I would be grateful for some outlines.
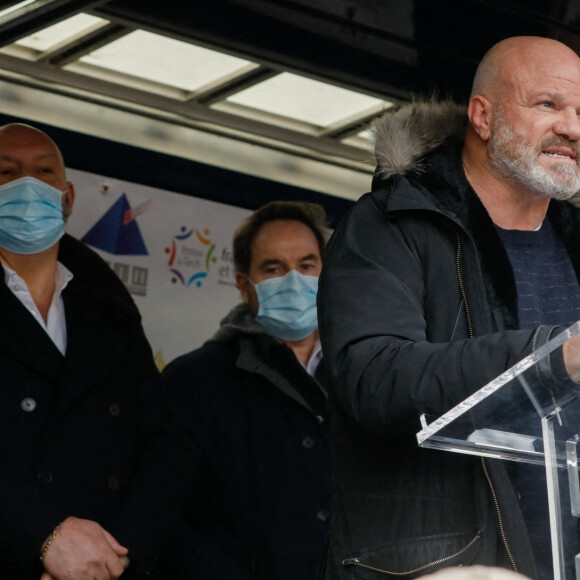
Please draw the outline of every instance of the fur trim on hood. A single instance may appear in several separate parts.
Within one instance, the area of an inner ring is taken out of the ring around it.
[[[383,116],[376,122],[373,128],[375,139],[375,155],[377,163],[376,178],[383,180],[389,178],[393,175],[422,170],[421,161],[428,153],[450,138],[463,140],[468,121],[466,108],[450,101],[437,102],[433,101],[420,101],[387,110]]]

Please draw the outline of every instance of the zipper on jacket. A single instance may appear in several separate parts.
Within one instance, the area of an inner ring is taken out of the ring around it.
[[[519,574],[518,568],[506,538],[503,524],[503,520],[499,503],[492,481],[486,466],[485,459],[481,456],[481,461],[484,473],[492,494],[493,501],[495,506],[498,517],[498,523],[503,544],[511,564],[515,572]]]
[[[478,532],[474,538],[466,545],[456,552],[440,559],[421,566],[413,570],[402,572],[396,572],[384,570],[362,563],[358,557],[345,559],[341,562],[343,566],[356,566],[382,574],[394,576],[409,576],[417,574],[426,570],[429,568],[442,564],[455,558],[461,555],[470,549],[481,537],[481,532]]]
[[[484,474],[492,495],[493,500],[497,515],[501,539],[511,564],[515,572],[518,573],[518,568],[512,553],[506,537],[501,510],[495,489],[487,468],[484,457],[481,457],[481,462]],[[474,337],[471,315],[467,299],[467,295],[464,284],[461,266],[461,248],[462,248],[460,235],[457,232],[457,242],[456,265],[457,273],[461,296],[464,303],[468,328],[468,333],[470,338]]]
[[[473,339],[474,333],[472,323],[471,314],[468,302],[464,284],[462,271],[461,266],[461,248],[462,250],[461,240],[459,234],[456,233],[457,237],[456,268],[458,279],[460,291],[464,305],[465,309],[469,337]]]

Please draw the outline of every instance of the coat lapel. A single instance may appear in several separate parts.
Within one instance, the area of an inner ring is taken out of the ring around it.
[[[62,371],[64,364],[64,358],[45,331],[5,284],[0,284],[0,319],[3,331],[0,335],[0,352],[16,361],[20,364],[51,380],[57,380]]]
[[[268,336],[247,335],[240,339],[240,352],[235,365],[239,368],[260,375],[269,381],[273,386],[300,405],[315,415],[326,415],[326,396],[324,391],[321,387],[302,367],[288,347],[281,345]]]
[[[60,407],[66,407],[78,396],[98,383],[118,364],[118,360],[126,348],[126,343],[122,338],[125,334],[120,327],[119,317],[106,306],[78,291],[73,280],[63,294],[67,325],[67,349],[63,375]]]

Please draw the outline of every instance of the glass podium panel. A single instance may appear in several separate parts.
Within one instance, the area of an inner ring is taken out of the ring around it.
[[[549,513],[549,530],[545,530],[547,557],[551,559],[555,580],[580,580],[580,493],[578,467],[578,455],[580,451],[580,385],[569,378],[564,367],[562,349],[565,342],[580,333],[580,321],[560,334],[440,417],[421,416],[422,430],[417,434],[418,444],[423,447],[512,461],[510,471],[533,482],[539,493],[532,503],[534,508]]]

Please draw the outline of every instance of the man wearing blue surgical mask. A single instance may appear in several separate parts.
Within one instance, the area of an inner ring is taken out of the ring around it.
[[[135,305],[122,283],[98,255],[63,231],[74,202],[74,186],[66,180],[64,160],[56,144],[43,132],[21,123],[0,127],[0,419],[4,435],[0,442],[0,578],[19,580],[106,580],[168,577],[154,567],[177,520],[188,475],[182,464],[187,442],[171,427],[169,409],[161,399],[158,374]]]
[[[316,310],[316,299],[318,280],[322,266],[322,257],[314,230],[304,223],[296,220],[275,219],[263,224],[256,233],[252,243],[252,251],[249,267],[241,266],[245,271],[236,271],[236,281],[244,303],[248,305],[257,322],[269,333],[287,344],[302,364],[307,365],[311,358],[319,342],[318,338]]]
[[[185,563],[173,578],[215,580],[227,578],[262,580],[314,580],[325,541],[330,503],[330,465],[326,426],[326,384],[317,329],[316,296],[327,232],[323,208],[315,204],[298,202],[271,202],[252,213],[234,233],[235,278],[243,301],[224,318],[218,331],[204,346],[175,360],[163,371],[163,378],[204,461],[197,467],[203,478],[193,492],[188,521],[181,548],[173,560]]]
[[[0,260],[5,269],[23,274],[33,301],[39,311],[37,316],[40,322],[46,324],[49,309],[53,299],[55,281],[54,271],[57,267],[58,242],[64,233],[64,223],[72,211],[74,199],[74,187],[66,178],[63,160],[59,149],[50,139],[39,131],[24,125],[13,124],[0,128],[0,138],[6,145],[0,149]],[[67,274],[61,269],[61,285],[66,284]],[[62,348],[64,338],[58,338]]]

